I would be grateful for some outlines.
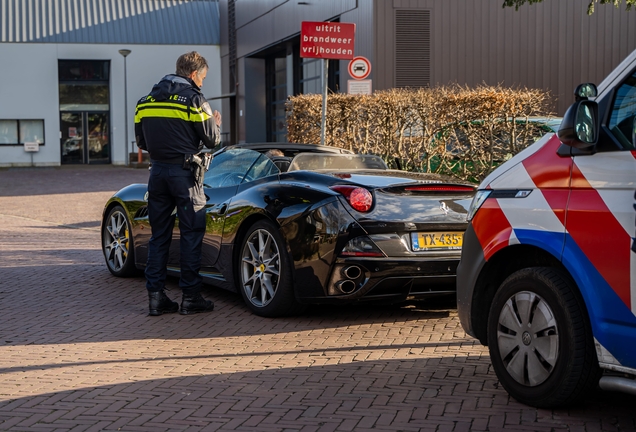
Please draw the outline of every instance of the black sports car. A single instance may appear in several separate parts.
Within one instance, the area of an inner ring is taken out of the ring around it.
[[[454,293],[456,271],[466,223],[466,212],[474,193],[474,186],[440,175],[389,170],[383,160],[376,156],[354,154],[346,150],[320,145],[268,143],[230,146],[216,152],[204,180],[207,199],[207,226],[204,241],[201,273],[205,282],[240,293],[248,307],[257,315],[274,316],[298,313],[306,303],[342,303],[366,300],[397,302],[413,297]],[[110,272],[117,276],[129,276],[145,266],[151,229],[147,215],[147,185],[133,184],[117,192],[105,205],[102,223],[102,248]],[[169,273],[179,273],[179,232],[175,209],[175,226],[169,261]],[[279,149],[284,156],[266,156],[269,149]]]

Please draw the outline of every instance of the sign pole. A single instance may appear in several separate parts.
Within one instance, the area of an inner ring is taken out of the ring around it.
[[[33,142],[24,142],[24,151],[30,153],[31,165],[31,167],[34,167],[34,152],[39,152],[39,144],[38,140]]]
[[[322,77],[322,113],[321,118],[320,145],[325,145],[326,137],[326,123],[327,103],[328,81],[328,59],[341,60],[350,60],[354,58],[355,31],[355,24],[351,23],[329,22],[319,22],[303,21],[301,24],[301,34],[300,57],[321,59],[323,68]]]
[[[321,129],[321,145],[325,145],[326,129],[326,120],[327,102],[328,80],[328,59],[322,59],[323,67],[323,81],[322,104]]]
[[[126,58],[132,51],[127,49],[122,49],[118,51],[124,58],[124,88],[125,98],[124,102],[125,114],[125,152],[126,150],[125,159],[125,165],[128,166],[130,165],[130,156],[128,138],[128,110],[127,87],[127,79]]]

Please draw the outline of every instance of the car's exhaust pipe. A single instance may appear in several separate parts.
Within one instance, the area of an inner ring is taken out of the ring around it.
[[[608,391],[617,391],[631,394],[636,395],[636,380],[632,379],[614,376],[604,376],[599,380],[599,385],[603,390]]]
[[[358,278],[362,275],[362,270],[357,266],[349,266],[342,269],[342,274],[349,279],[353,280]]]
[[[344,280],[337,282],[335,286],[341,293],[346,294],[350,294],[354,292],[356,288],[356,283],[351,280]]]

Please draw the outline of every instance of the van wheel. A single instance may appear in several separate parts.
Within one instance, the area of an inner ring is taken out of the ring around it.
[[[600,374],[591,328],[585,306],[571,278],[560,270],[544,267],[522,269],[514,273],[505,280],[495,295],[489,313],[487,334],[491,360],[497,377],[508,393],[520,402],[537,407],[552,407],[572,404],[584,397],[598,382]]]

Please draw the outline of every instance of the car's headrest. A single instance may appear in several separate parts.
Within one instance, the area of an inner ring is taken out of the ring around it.
[[[292,159],[288,157],[278,156],[272,158],[272,161],[281,172],[286,172],[290,166],[291,160]]]

